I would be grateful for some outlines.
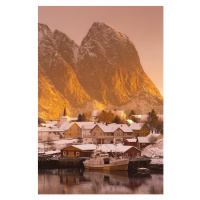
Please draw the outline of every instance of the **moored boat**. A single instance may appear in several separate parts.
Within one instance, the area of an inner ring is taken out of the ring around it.
[[[90,159],[86,160],[83,162],[84,166],[86,169],[97,170],[109,170],[107,171],[117,170],[121,171],[128,170],[129,159],[125,158],[126,159],[121,158],[117,158],[109,157],[110,156],[106,153],[99,152],[95,152],[91,157]]]

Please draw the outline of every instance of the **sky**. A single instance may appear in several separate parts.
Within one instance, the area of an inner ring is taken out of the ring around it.
[[[65,33],[69,37],[73,40],[79,45],[84,37],[87,33],[93,22],[99,21],[104,22],[108,24],[129,37],[134,44],[139,54],[140,59],[142,66],[144,70],[157,87],[163,96],[163,6],[91,6],[38,6],[38,22],[46,24],[53,31],[56,29]]]

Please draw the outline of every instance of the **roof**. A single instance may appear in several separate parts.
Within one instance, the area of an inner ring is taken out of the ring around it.
[[[131,128],[133,130],[140,130],[144,124],[142,121],[142,123],[138,123],[134,122],[128,127]]]
[[[70,145],[72,146],[79,149],[84,151],[85,150],[95,150],[96,149],[96,145],[94,144],[85,144],[81,145]]]
[[[46,121],[47,124],[52,124],[53,126],[57,125],[57,121]]]
[[[100,144],[97,148],[97,150],[100,150],[104,152],[111,152],[109,151],[115,152],[115,148],[116,150],[116,152],[120,152],[124,153],[125,152],[131,148],[135,148],[139,150],[138,148],[131,146],[126,146],[122,144],[118,144],[117,143],[116,148],[114,144]]]
[[[107,124],[98,123],[97,125],[101,128],[103,132],[113,132],[117,130],[119,128],[124,132],[132,132],[132,131],[127,124],[114,124],[116,123],[109,124],[105,125]]]
[[[81,126],[88,125],[94,125],[94,122],[73,122],[75,123],[81,128],[83,127]]]
[[[141,143],[152,143],[150,142],[148,137],[137,137],[137,138],[140,144]]]
[[[131,142],[136,142],[138,140],[135,138],[131,138],[133,139],[126,139],[126,141]]]
[[[58,128],[66,130],[65,127],[71,122],[65,122],[62,124],[60,124],[62,125]]]
[[[111,111],[114,115],[115,114],[119,116],[121,116],[123,114],[124,110],[113,110]]]
[[[90,130],[93,129],[96,124],[92,124],[94,125],[83,125],[82,128],[84,127],[86,130]]]
[[[65,122],[66,124],[67,125],[63,127],[64,130],[68,130],[73,124],[77,124],[81,129],[83,127],[81,126],[90,125],[94,125],[94,122]]]
[[[38,132],[63,132],[64,130],[57,127],[51,127],[53,128],[45,127],[38,127]]]

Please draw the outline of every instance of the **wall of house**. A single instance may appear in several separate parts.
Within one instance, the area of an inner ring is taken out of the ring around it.
[[[137,142],[137,146],[139,149],[143,149],[147,146],[151,144],[152,143],[141,143],[143,142],[139,143],[139,141]]]
[[[133,135],[134,137],[138,136],[141,137],[145,137],[150,134],[150,130],[145,128],[141,128],[140,130],[135,130],[133,131]]]
[[[131,148],[125,152],[124,153],[125,158],[126,156],[130,157],[134,157],[138,155],[139,156],[141,156],[141,151],[133,147]]]
[[[46,141],[51,140],[55,141],[60,140],[60,134],[57,134],[57,135],[53,133],[45,132],[38,132],[38,141]]]
[[[67,147],[61,150],[61,157],[90,157],[90,155],[94,152],[92,151],[86,151],[88,152],[84,151],[84,152],[81,150],[77,148],[70,146],[68,147]]]
[[[72,138],[77,139],[78,138],[82,138],[82,131],[80,127],[75,123],[69,128],[69,129],[65,131],[65,138]]]
[[[93,138],[89,138],[84,136],[83,139],[83,144],[93,144],[94,142]]]
[[[137,147],[137,142],[128,142],[126,139],[124,142],[124,145],[130,146],[134,146]]]

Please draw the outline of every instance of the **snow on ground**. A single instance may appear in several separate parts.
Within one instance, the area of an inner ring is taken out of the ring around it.
[[[70,144],[74,144],[77,143],[77,139],[60,139],[62,140],[55,141],[50,145],[49,146],[46,142],[45,144],[45,148],[48,148],[48,150],[54,149],[56,150],[60,150]],[[38,143],[38,152],[43,152],[44,150],[44,142],[40,142],[42,143]]]
[[[150,157],[162,156],[163,158],[163,139],[159,140],[155,143],[157,144],[148,145],[147,147],[145,147],[141,154],[142,156],[144,155]]]
[[[150,164],[163,164],[163,158],[152,158]]]

